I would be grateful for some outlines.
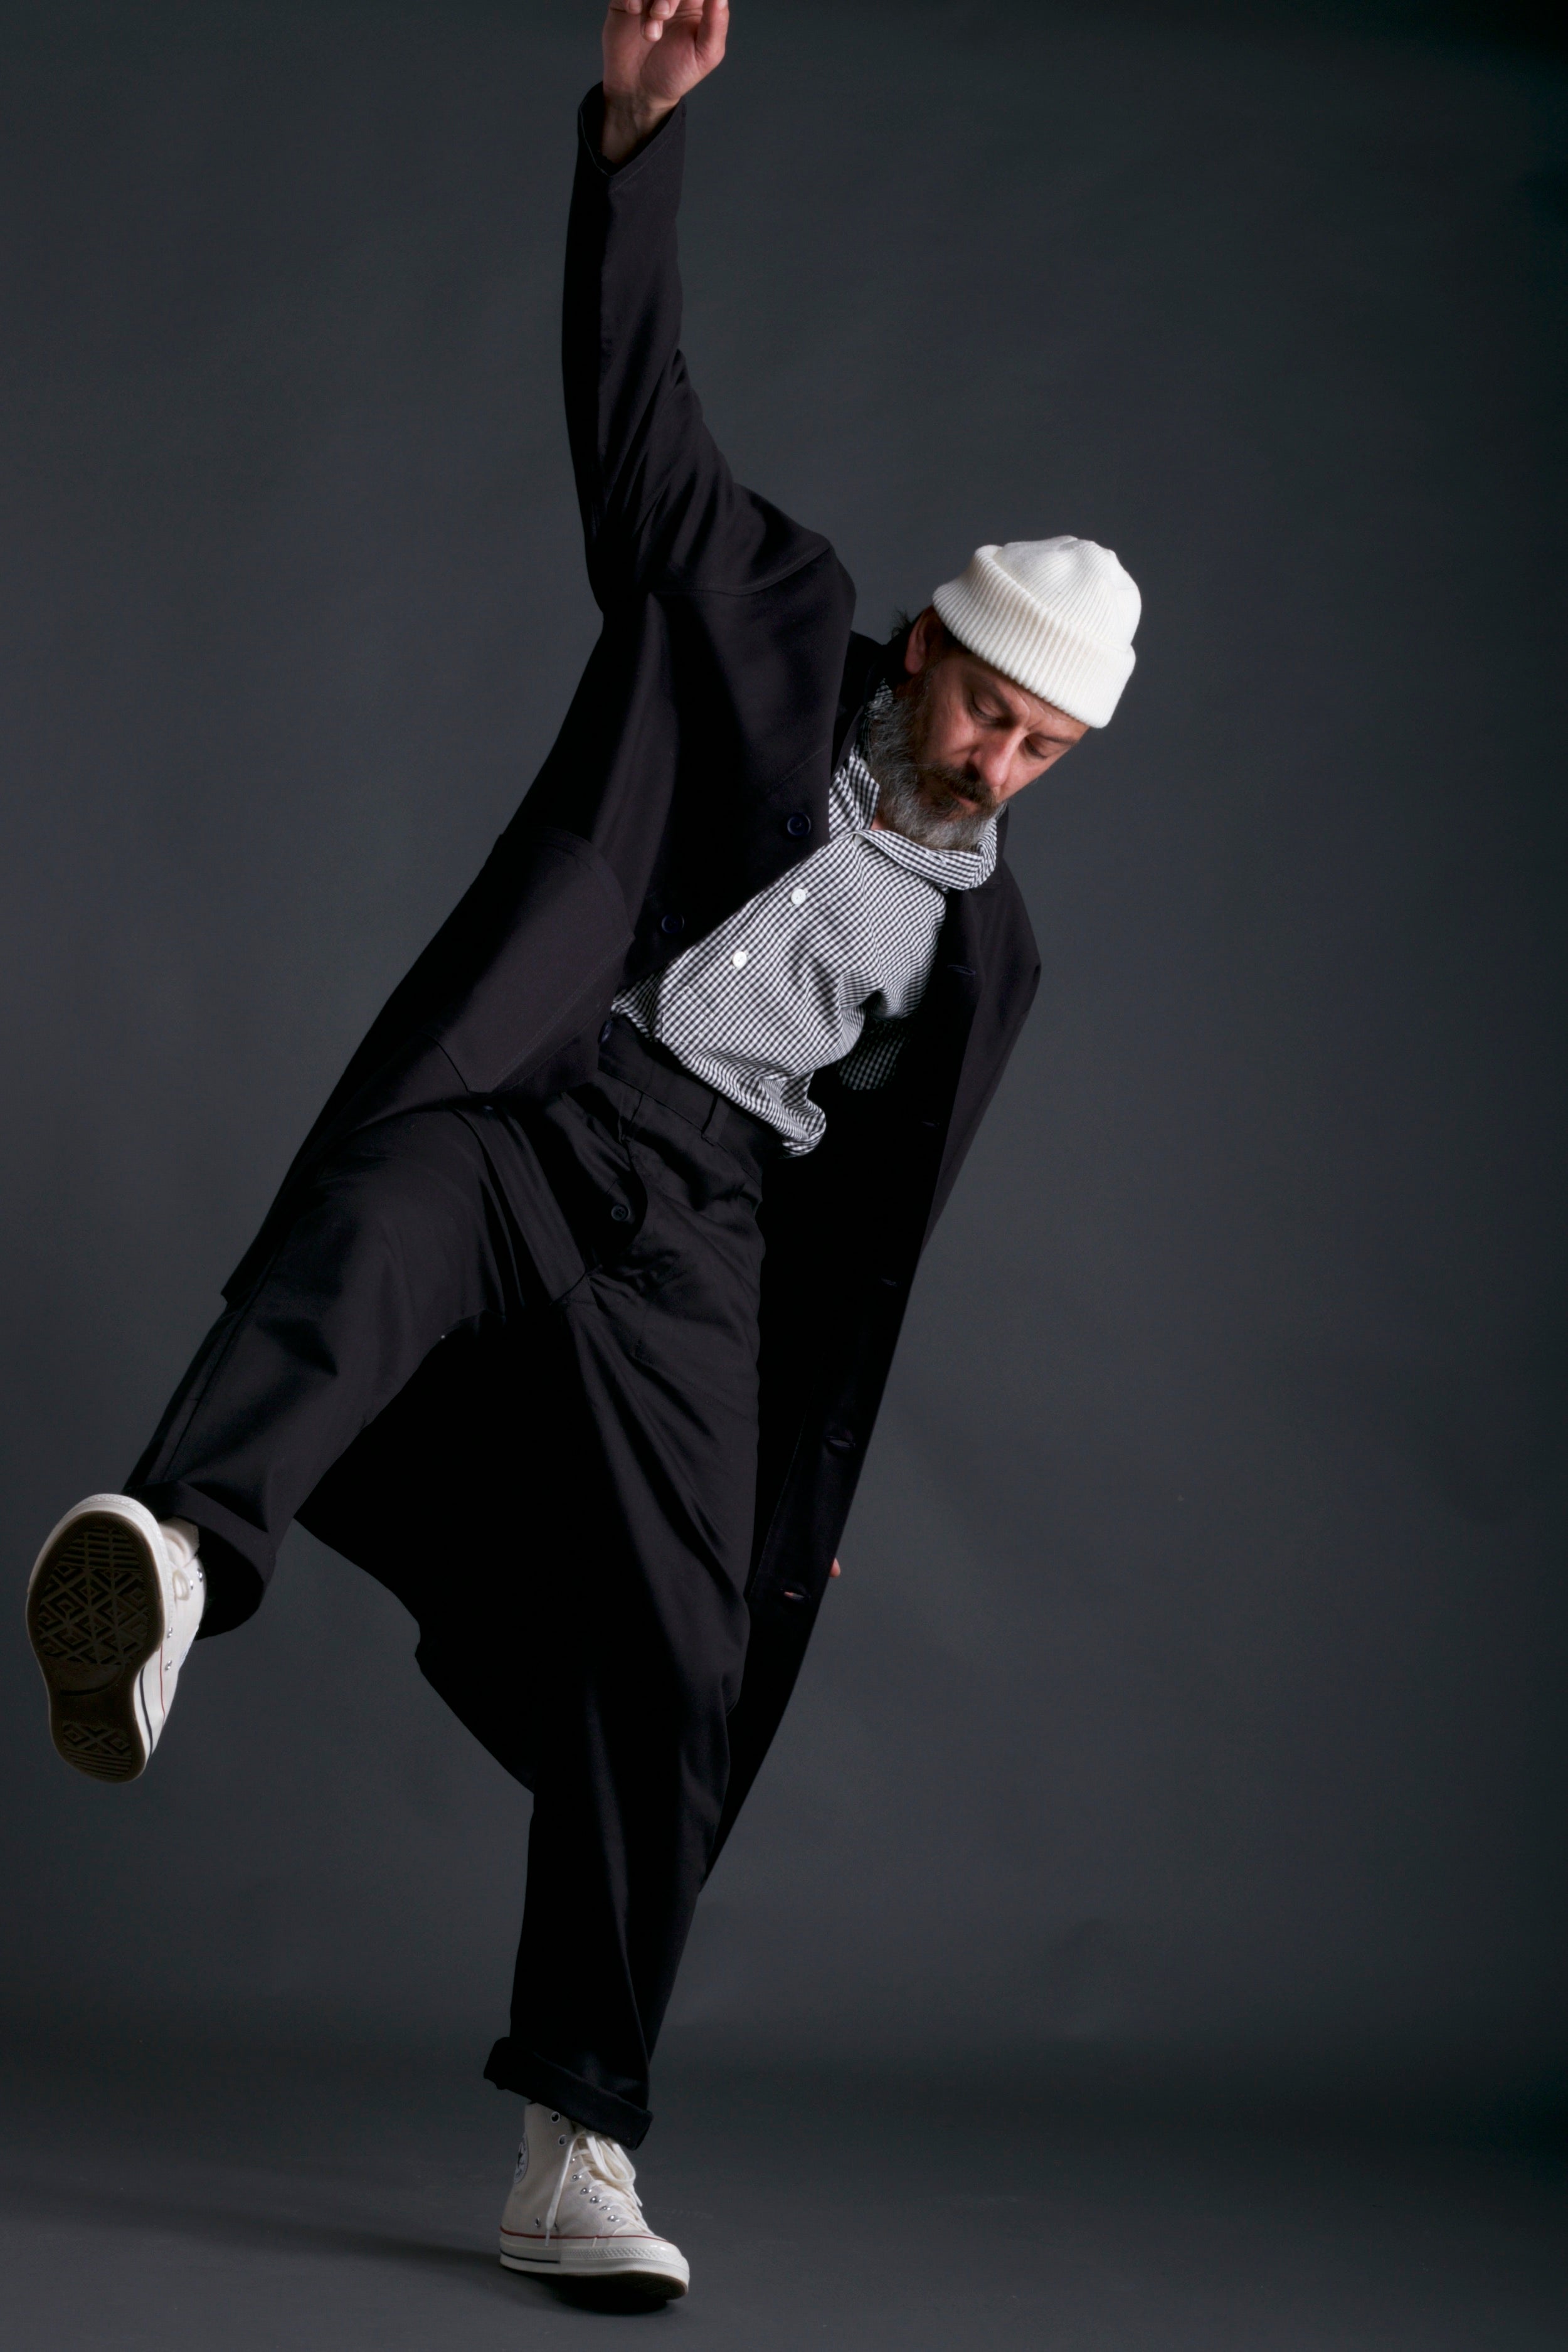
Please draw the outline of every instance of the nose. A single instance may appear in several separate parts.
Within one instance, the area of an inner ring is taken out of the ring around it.
[[[1014,761],[1015,746],[1011,739],[984,740],[976,750],[970,762],[972,772],[984,782],[994,796],[1003,793],[1008,784]]]

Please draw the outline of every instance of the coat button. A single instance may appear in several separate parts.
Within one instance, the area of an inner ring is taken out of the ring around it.
[[[784,830],[787,835],[795,839],[802,839],[808,835],[813,828],[813,820],[808,813],[798,811],[790,814],[785,820]]]
[[[826,1431],[825,1443],[830,1451],[840,1454],[854,1451],[857,1442],[855,1432],[842,1427],[837,1427]]]
[[[808,1593],[799,1587],[784,1587],[783,1591],[783,1598],[793,1602],[805,1602],[809,1597]]]
[[[677,936],[684,929],[685,919],[680,914],[672,912],[665,915],[661,919],[660,928],[665,934],[672,937]]]
[[[609,1041],[614,1032],[614,1019],[605,1020],[599,1032],[599,1042],[603,1045]]]
[[[619,1223],[631,1222],[633,1212],[626,1203],[617,1202],[611,1207],[610,1215],[612,1220]]]
[[[966,964],[958,962],[949,962],[945,968],[955,976],[974,977],[974,968]]]

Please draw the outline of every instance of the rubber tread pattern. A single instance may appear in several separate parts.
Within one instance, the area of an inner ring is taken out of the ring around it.
[[[30,1614],[33,1646],[59,1688],[85,1691],[110,1683],[130,1663],[141,1664],[155,1645],[142,1547],[128,1528],[87,1519],[67,1532],[35,1590]]]
[[[106,1782],[136,1778],[143,1768],[143,1759],[136,1742],[120,1726],[78,1721],[58,1715],[53,1729],[56,1747],[65,1759],[89,1776]]]

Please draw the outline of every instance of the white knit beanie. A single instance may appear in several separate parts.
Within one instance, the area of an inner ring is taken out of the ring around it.
[[[1029,691],[1094,728],[1108,724],[1135,662],[1131,642],[1141,614],[1140,592],[1113,552],[1089,540],[1062,535],[1048,540],[982,545],[962,574],[936,590],[932,601],[942,622],[963,646]]]

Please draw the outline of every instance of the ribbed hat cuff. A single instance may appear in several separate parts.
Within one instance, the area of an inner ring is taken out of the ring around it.
[[[1074,629],[1068,621],[1039,604],[993,559],[978,552],[962,575],[935,591],[932,602],[942,622],[965,646],[1024,688],[1096,729],[1108,724],[1135,663],[1131,647],[1097,643]]]

